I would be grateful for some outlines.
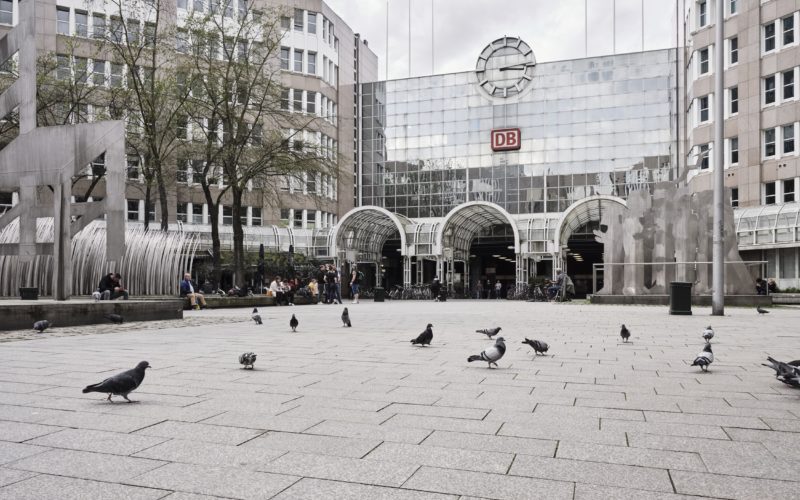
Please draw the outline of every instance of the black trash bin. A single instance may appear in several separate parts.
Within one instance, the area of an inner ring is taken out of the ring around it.
[[[692,283],[688,282],[670,282],[670,307],[669,314],[674,315],[691,315],[692,295]]]
[[[376,287],[375,289],[374,287],[374,302],[384,302],[385,296],[385,292],[384,288],[380,287]]]
[[[38,300],[39,294],[39,289],[36,287],[20,287],[19,290],[21,300]]]

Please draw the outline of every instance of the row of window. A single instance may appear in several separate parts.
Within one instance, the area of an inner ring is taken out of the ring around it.
[[[322,37],[323,41],[338,51],[339,39],[335,36],[334,23],[330,21],[323,15],[310,11],[305,11],[295,7],[293,17],[281,17],[281,26],[284,30],[288,30],[292,29],[297,32],[312,34],[317,35],[317,29],[318,17],[322,17]]]
[[[800,176],[794,178],[764,183],[762,185],[761,199],[762,205],[772,205],[780,203],[791,203],[799,201],[798,194],[800,190]],[[738,196],[737,198],[737,206],[738,204]]]
[[[176,217],[178,221],[187,224],[208,224],[209,216],[206,204],[180,203],[177,204]],[[263,222],[262,217],[262,208],[243,206],[240,219],[243,226],[262,226]],[[219,214],[219,223],[222,225],[232,225],[233,221],[232,206],[223,205]],[[130,211],[129,214],[129,220],[135,220],[130,218]]]
[[[281,191],[291,193],[313,194],[334,200],[337,200],[337,181],[334,177],[327,175],[320,175],[310,176],[306,173],[302,179],[294,177],[284,177],[280,182],[279,187]]]
[[[739,142],[738,135],[725,139],[725,150],[727,153],[727,158],[724,164],[725,168],[738,165],[739,161]],[[697,145],[698,160],[697,164],[701,170],[709,169],[713,162],[713,151],[710,143]]]
[[[313,229],[317,227],[331,227],[337,223],[338,219],[336,215],[328,212],[320,211],[310,211],[306,209],[281,208],[279,225],[282,227]]]
[[[696,29],[699,29],[709,25],[711,21],[709,9],[709,2],[706,0],[697,0],[695,7],[695,17]],[[739,0],[717,0],[718,2],[723,1],[725,2],[726,12],[724,13],[728,16],[732,16],[738,14],[739,10],[738,11]]]
[[[800,67],[796,67],[762,78],[762,93],[763,97],[762,102],[763,106],[777,105],[783,102],[797,99],[796,83],[800,72]]]
[[[762,155],[764,159],[773,159],[788,156],[796,156],[798,152],[796,139],[800,133],[800,121],[762,130]],[[739,165],[739,141],[738,136],[725,138],[725,149],[727,156],[724,167]],[[708,169],[713,162],[713,152],[710,144],[701,144],[697,146],[698,163],[699,169]]]
[[[334,161],[336,160],[338,153],[338,141],[330,137],[323,133],[307,129],[302,130],[287,129],[283,131],[287,146],[296,150],[302,150],[308,147],[319,147],[319,156]]]
[[[337,119],[338,107],[335,102],[324,95],[314,91],[306,91],[299,89],[284,89],[281,93],[281,109],[285,111],[315,115],[321,117],[330,123],[335,125]]]
[[[71,81],[98,86],[123,87],[126,83],[125,65],[104,60],[58,54],[56,57],[56,78],[60,80]],[[140,69],[144,71],[145,67]]]
[[[86,11],[61,6],[57,6],[57,33],[61,35],[84,37],[89,37],[97,39],[105,39],[109,37],[114,41],[121,42],[127,34],[128,43],[150,45],[154,43],[156,32],[156,23],[145,22],[142,27],[140,20],[128,19],[124,26],[121,18],[117,16],[108,17],[102,13],[90,13]]]
[[[334,61],[324,56],[322,62],[322,75],[318,73],[317,53],[313,51],[306,51],[302,49],[292,49],[288,47],[281,47],[280,52],[280,68],[284,70],[307,74],[315,76],[322,76],[323,81],[330,84],[335,87],[338,86],[338,65],[334,64]]]
[[[239,19],[245,19],[247,12],[247,0],[218,0],[177,0],[177,8],[184,10],[189,10],[190,5],[193,11],[200,13],[219,14],[222,9],[223,16],[233,18],[235,10],[238,13]]]

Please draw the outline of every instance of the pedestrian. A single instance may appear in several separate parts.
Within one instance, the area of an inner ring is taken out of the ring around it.
[[[495,293],[495,299],[499,299],[501,298],[502,284],[500,280],[497,280],[494,287]]]
[[[352,270],[350,283],[352,298],[352,304],[359,304],[359,289],[361,280],[360,279],[360,274],[357,268],[357,265],[354,265]]]
[[[438,277],[435,277],[430,287],[431,293],[433,297],[434,301],[439,301],[439,297],[441,289],[441,285]]]
[[[482,299],[483,297],[483,284],[481,280],[478,280],[476,286],[476,299]]]

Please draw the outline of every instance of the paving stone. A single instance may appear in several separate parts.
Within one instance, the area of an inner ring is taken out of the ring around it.
[[[129,455],[163,442],[166,438],[103,431],[80,429],[64,429],[55,433],[28,441],[28,444],[57,448],[121,455]]]
[[[32,472],[4,468],[0,466],[0,497],[6,498],[3,487],[35,476],[37,474]]]
[[[237,427],[230,427],[197,423],[166,421],[137,431],[134,435],[154,436],[166,438],[187,439],[195,439],[201,441],[215,443],[237,445],[245,442],[261,434],[262,431]]]
[[[723,431],[722,427],[709,425],[692,425],[668,423],[650,422],[636,422],[607,419],[602,419],[601,426],[602,429],[612,431],[637,432],[651,434],[709,438],[710,439],[727,439],[727,434]]]
[[[669,423],[688,425],[702,425],[764,429],[769,429],[762,419],[746,416],[716,415],[664,412],[656,412],[644,411],[645,418],[648,422]]]
[[[747,478],[725,475],[679,471],[674,471],[671,475],[677,492],[683,494],[714,497],[727,498],[762,500],[766,498],[793,498],[797,496],[798,486],[797,482]]]
[[[572,459],[595,462],[636,466],[707,472],[706,467],[699,453],[680,452],[657,450],[619,446],[612,446],[588,443],[583,443],[563,440],[558,443],[556,458]]]
[[[315,434],[332,436],[373,439],[378,439],[384,441],[415,444],[419,444],[434,431],[424,429],[416,429],[408,427],[390,427],[379,425],[375,425],[340,421],[334,420],[326,420],[305,430],[304,434]]]
[[[118,484],[41,474],[0,489],[0,497],[9,500],[26,499],[49,500],[103,500],[113,498],[129,500],[153,500],[163,498],[169,491]]]
[[[536,427],[528,425],[514,424],[504,424],[497,435],[553,440],[568,439],[583,442],[606,444],[622,446],[626,445],[626,436],[624,431],[600,430],[594,430],[570,428],[568,419],[560,423],[554,423],[547,427]]]
[[[640,500],[644,498],[651,500],[697,500],[697,496],[689,496],[670,493],[648,491],[625,488],[609,487],[594,485],[582,484],[578,483],[576,487],[574,500]]]
[[[364,456],[382,442],[376,439],[363,439],[288,433],[271,431],[250,441],[241,446],[267,447],[274,450],[291,451],[348,457],[359,458]]]
[[[337,408],[314,407],[300,406],[287,411],[280,415],[292,418],[315,419],[320,420],[329,419],[357,423],[362,423],[379,425],[393,416],[390,414],[353,410]]]
[[[135,458],[71,450],[51,450],[4,465],[9,468],[56,475],[111,482],[123,482],[139,474],[163,466],[165,462],[139,458]]]
[[[38,446],[34,446],[27,444],[23,444],[11,442],[0,442],[0,465],[18,460],[26,457],[35,455],[49,450],[49,448]]]
[[[480,434],[488,434],[492,435],[497,433],[501,426],[501,422],[482,421],[470,419],[465,419],[438,417],[431,416],[422,418],[414,415],[394,415],[380,425],[390,428],[399,428],[403,427],[410,428],[436,430],[446,430],[458,432],[464,432]]]
[[[0,421],[11,421],[31,423],[37,423],[69,412],[59,410],[45,409],[33,407],[0,404]]]
[[[422,446],[398,443],[389,443],[385,442],[369,453],[365,458],[371,460],[394,461],[443,468],[498,473],[506,473],[514,458],[513,454],[483,451],[467,450],[434,446]]]
[[[284,451],[258,447],[245,447],[191,440],[179,439],[173,439],[134,454],[137,457],[155,459],[170,462],[176,462],[216,466],[237,467],[255,470],[285,453]]]
[[[284,414],[276,416],[265,415],[257,413],[234,411],[224,412],[202,421],[203,424],[237,427],[260,430],[269,430],[289,432],[302,432],[320,423],[324,419],[316,418],[303,418],[295,416],[288,416]]]
[[[24,442],[37,437],[57,432],[64,428],[53,426],[48,426],[30,423],[7,421],[0,421],[0,441]]]
[[[699,453],[705,450],[714,450],[722,452],[748,454],[760,454],[766,449],[761,443],[745,442],[717,439],[708,439],[680,436],[657,435],[637,433],[629,433],[628,437],[629,445],[633,447],[675,451],[695,452]]]
[[[324,500],[358,500],[369,499],[392,500],[454,500],[459,497],[451,495],[435,494],[428,492],[413,491],[405,489],[391,488],[359,484],[330,481],[315,479],[303,479],[273,498],[273,500],[305,499]]]
[[[41,424],[73,428],[100,430],[115,432],[128,433],[153,425],[161,421],[159,419],[145,418],[123,415],[105,414],[86,412],[60,412],[56,415],[48,417],[40,421]]]
[[[443,417],[467,419],[482,420],[489,412],[489,410],[435,405],[431,406],[427,405],[416,405],[397,403],[393,403],[380,410],[381,413],[394,414],[402,414]]]
[[[507,475],[445,469],[440,469],[429,467],[421,467],[402,487],[421,490],[506,500],[532,500],[536,499],[549,500],[572,500],[574,485],[570,482],[554,481]]]
[[[551,440],[533,439],[503,436],[461,433],[445,431],[434,431],[431,435],[424,440],[421,446],[435,446],[451,448],[499,452],[504,453],[525,454],[551,457],[555,455],[557,441]]]
[[[371,484],[375,485],[399,487],[417,470],[418,465],[405,463],[401,460],[395,461],[373,460],[328,456],[291,452],[257,468],[262,471],[295,475],[305,477]]]

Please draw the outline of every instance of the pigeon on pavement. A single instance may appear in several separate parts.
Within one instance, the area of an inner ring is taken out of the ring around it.
[[[714,336],[714,332],[711,326],[707,326],[703,331],[702,333],[702,337],[706,340],[707,343],[710,343],[710,341]]]
[[[248,352],[240,355],[239,358],[239,363],[244,366],[244,369],[250,369],[254,369],[254,364],[256,360],[257,355],[252,352]]]
[[[776,376],[781,382],[794,387],[800,387],[800,360],[795,360],[787,363],[776,360],[768,356],[767,360],[772,364],[763,364],[763,365],[771,368],[776,371]]]
[[[293,332],[296,332],[296,330],[299,324],[299,322],[296,318],[294,314],[293,314],[291,318],[289,323],[291,327]]]
[[[433,335],[432,328],[432,324],[428,323],[424,331],[418,335],[416,339],[412,339],[410,342],[416,345],[418,344],[422,346],[430,345]]]
[[[37,332],[41,333],[52,325],[51,324],[48,320],[39,320],[41,321],[36,321],[33,326],[33,329],[39,331]]]
[[[623,341],[623,342],[627,342],[630,337],[630,332],[623,323],[621,326],[620,335]]]
[[[129,393],[135,390],[142,382],[145,376],[145,370],[150,367],[148,361],[141,361],[136,367],[108,378],[97,384],[89,385],[83,389],[83,393],[95,392],[108,393],[107,401],[111,401],[112,394],[121,396],[130,403],[133,402],[127,397]]]
[[[476,333],[480,333],[484,334],[491,339],[493,337],[499,333],[500,330],[501,332],[501,327],[494,327],[496,328],[486,329],[476,330]]]
[[[341,317],[343,324],[343,326],[350,327],[352,326],[351,321],[349,316],[349,312],[347,307],[345,307]]]
[[[763,307],[757,306],[757,308],[756,309],[759,314],[768,314],[769,312],[768,310],[761,308]]]
[[[537,340],[531,340],[527,338],[521,343],[531,346],[534,350],[537,356],[540,352],[543,356],[549,349],[549,345],[545,342]]]
[[[714,355],[711,348],[710,343],[707,343],[702,350],[697,356],[694,360],[691,366],[700,366],[702,371],[707,371],[708,367],[714,360]]]
[[[470,362],[482,360],[488,362],[488,367],[491,368],[493,363],[496,367],[498,366],[496,362],[502,358],[505,353],[506,349],[503,337],[499,337],[495,340],[495,344],[487,348],[478,355],[472,355],[468,357],[467,361]]]
[[[257,325],[259,325],[263,324],[262,319],[256,308],[254,308],[254,312],[252,313],[251,318]]]
[[[111,322],[117,324],[121,324],[124,322],[124,318],[121,315],[113,313],[109,313],[111,314],[107,314],[103,317]]]

